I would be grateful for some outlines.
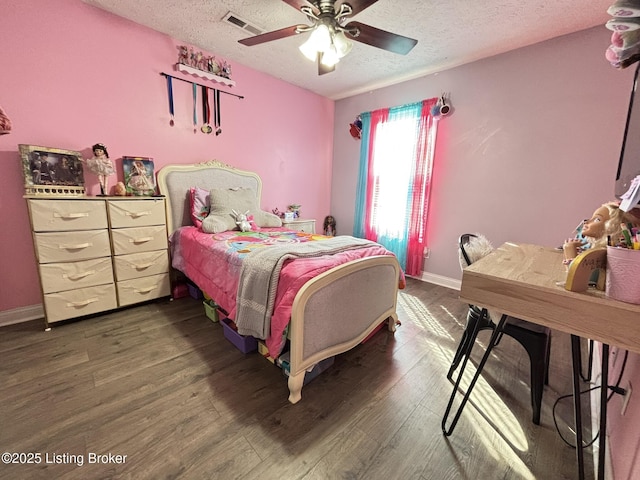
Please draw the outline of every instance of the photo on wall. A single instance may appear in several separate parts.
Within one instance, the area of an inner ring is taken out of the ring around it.
[[[147,157],[132,157],[124,156],[122,160],[124,177],[124,183],[126,188],[127,194],[137,196],[151,196],[155,194],[156,185],[155,181],[154,164],[152,159]]]

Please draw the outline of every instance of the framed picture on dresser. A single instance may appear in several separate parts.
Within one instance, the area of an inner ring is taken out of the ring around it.
[[[131,157],[125,156],[122,158],[124,179],[127,194],[137,196],[151,196],[155,194],[156,188],[154,168],[154,163],[152,159],[147,157]]]
[[[82,158],[81,152],[48,147],[20,144],[19,149],[21,157],[24,176],[25,194],[30,195],[47,195],[80,196],[85,194]]]

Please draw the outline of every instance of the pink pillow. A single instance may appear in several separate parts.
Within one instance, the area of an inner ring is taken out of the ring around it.
[[[209,191],[198,187],[190,187],[190,208],[191,218],[194,226],[201,228],[202,222],[208,215],[210,210]]]

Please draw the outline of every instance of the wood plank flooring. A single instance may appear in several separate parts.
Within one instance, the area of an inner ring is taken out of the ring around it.
[[[550,384],[545,390],[541,426],[531,423],[528,359],[524,350],[511,339],[505,337],[490,360],[451,438],[442,436],[440,423],[452,386],[445,376],[463,329],[466,307],[452,290],[409,279],[407,288],[399,295],[399,319],[403,322],[394,335],[383,329],[368,342],[336,358],[334,365],[302,389],[302,401],[289,405],[286,379],[277,368],[257,354],[244,355],[224,338],[221,325],[208,321],[201,302],[190,298],[160,301],[55,327],[47,333],[41,320],[0,328],[0,451],[5,452],[39,452],[42,456],[40,464],[0,464],[0,478],[15,479],[314,479],[576,479],[575,451],[564,443],[553,425],[552,406],[558,396],[571,392],[569,337],[554,331]],[[559,404],[556,417],[560,430],[569,439],[572,414],[570,399]],[[89,453],[126,456],[123,463],[89,463]],[[588,473],[592,472],[591,451],[586,451]],[[485,331],[477,342],[484,345],[489,335]]]

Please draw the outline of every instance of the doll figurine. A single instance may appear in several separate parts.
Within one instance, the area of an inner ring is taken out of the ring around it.
[[[567,239],[563,245],[564,261],[566,266],[581,252],[589,248],[593,248],[606,247],[609,241],[613,244],[618,243],[619,239],[622,235],[622,225],[631,224],[635,227],[640,226],[640,211],[636,209],[626,212],[620,209],[618,203],[614,202],[608,202],[596,209],[591,218],[583,221],[581,233],[585,240],[578,238]]]
[[[108,195],[108,177],[115,173],[113,164],[109,157],[106,147],[102,144],[95,144],[92,148],[94,155],[94,157],[87,160],[86,163],[89,169],[98,176],[102,196]]]

